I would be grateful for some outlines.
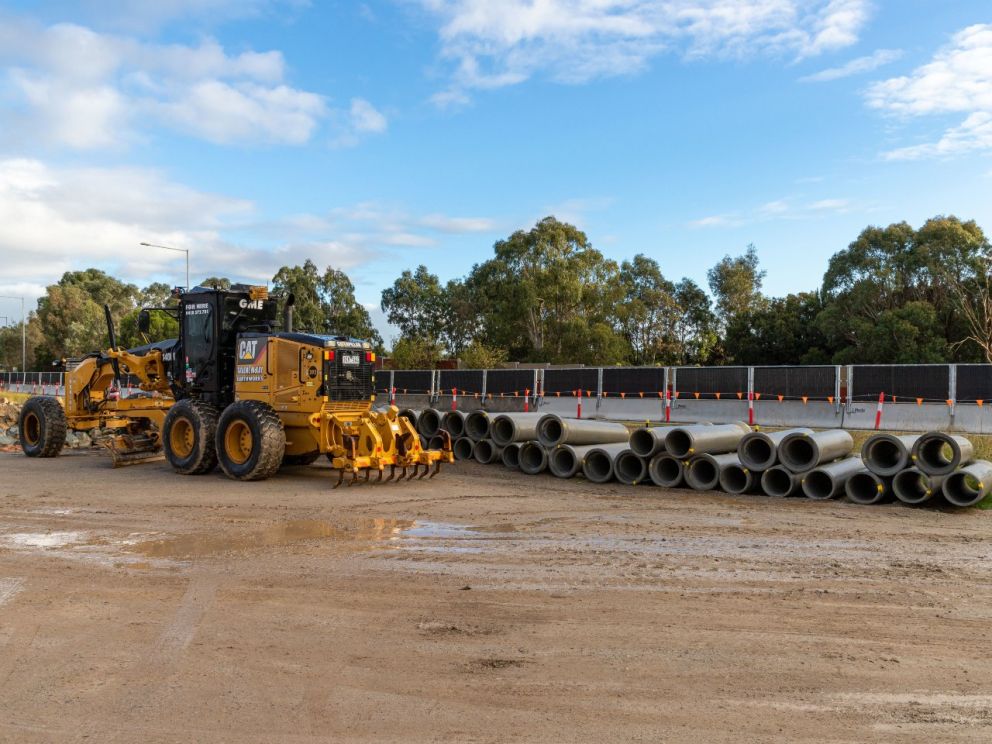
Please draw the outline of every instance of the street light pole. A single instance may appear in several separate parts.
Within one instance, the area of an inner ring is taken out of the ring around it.
[[[25,298],[22,296],[0,296],[0,299],[19,299],[21,303],[22,321],[22,372],[26,371],[26,325],[25,302]]]
[[[178,248],[145,242],[140,242],[141,246],[158,248],[185,253],[186,265],[186,290],[190,290],[189,265],[189,249]]]

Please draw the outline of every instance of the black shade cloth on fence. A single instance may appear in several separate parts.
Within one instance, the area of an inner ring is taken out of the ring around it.
[[[992,365],[984,364],[958,364],[957,369],[956,400],[969,402],[978,401],[992,401]]]
[[[603,369],[603,393],[608,396],[622,394],[636,396],[642,393],[654,397],[665,389],[665,369],[660,367],[616,367]]]
[[[949,393],[950,367],[946,365],[855,365],[852,370],[853,379],[849,380],[849,394],[852,400],[876,400],[882,392],[887,400],[903,398],[908,402],[917,398],[933,401],[944,401],[948,399]]]
[[[553,397],[557,395],[574,395],[576,391],[581,389],[584,396],[590,395],[595,397],[598,393],[599,373],[597,368],[566,368],[562,369],[544,369],[543,395]]]
[[[433,370],[399,370],[394,372],[393,385],[399,394],[430,394],[432,390]],[[381,371],[379,375],[388,385],[388,375]]]
[[[836,395],[836,386],[837,368],[833,366],[796,366],[792,367],[754,367],[754,393],[762,399],[781,396],[785,399],[798,399],[807,398],[817,400],[827,399]]]
[[[674,384],[681,397],[691,396],[696,393],[710,397],[715,397],[718,393],[724,396],[740,393],[746,396],[748,389],[748,371],[746,367],[680,367],[675,370],[676,375]]]
[[[453,389],[457,389],[459,395],[481,394],[483,390],[483,378],[484,372],[480,370],[440,370],[439,394],[450,395]]]
[[[535,393],[534,387],[535,371],[531,369],[502,369],[500,370],[489,370],[487,374],[487,394],[496,397],[500,395],[513,395],[524,396],[526,390],[530,390],[531,395]]]

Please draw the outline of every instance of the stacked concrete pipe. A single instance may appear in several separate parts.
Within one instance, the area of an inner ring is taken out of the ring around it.
[[[521,445],[519,453],[519,464],[520,470],[529,475],[536,475],[547,469],[548,463],[548,450],[538,442],[530,441]]]
[[[412,426],[419,431],[418,427],[418,423],[421,411],[417,409],[403,408],[398,411],[398,416],[407,418]]]
[[[501,455],[501,460],[504,466],[512,470],[520,470],[520,464],[519,455],[521,445],[517,443],[511,443],[502,448]]]
[[[845,493],[851,502],[862,505],[873,505],[892,500],[892,477],[881,476],[868,469],[850,475],[844,486]]]
[[[942,491],[945,498],[950,504],[960,507],[969,507],[977,505],[986,499],[992,491],[992,462],[985,460],[977,460],[944,477],[942,484]]]
[[[893,478],[892,487],[894,495],[902,502],[909,505],[920,505],[935,498],[939,498],[942,494],[941,488],[944,476],[935,476],[924,473],[918,468],[910,467],[900,472]]]
[[[474,451],[476,443],[468,437],[459,437],[453,441],[452,450],[456,460],[469,460],[473,458]]]
[[[491,438],[491,418],[487,411],[479,409],[466,414],[464,424],[465,435],[477,442]]]
[[[735,495],[741,495],[755,491],[760,487],[760,473],[744,466],[742,462],[725,465],[720,473],[719,483],[721,488],[726,492]]]
[[[549,452],[548,470],[555,476],[561,478],[571,478],[581,471],[584,458],[587,453],[596,447],[596,445],[575,446],[571,445],[560,445]]]
[[[697,455],[712,454],[735,453],[742,437],[752,430],[747,424],[741,423],[720,425],[697,425],[673,427],[667,434],[665,441],[665,448],[668,453],[676,457],[687,460]]]
[[[796,473],[781,465],[776,465],[763,472],[761,478],[761,486],[764,493],[769,496],[776,497],[787,497],[800,494],[801,490],[802,475]]]
[[[721,454],[713,454],[705,453],[694,456],[689,462],[685,471],[685,480],[693,489],[701,491],[713,491],[719,486],[721,475],[724,469],[731,466],[740,466],[740,461],[736,452],[726,452]]]
[[[649,462],[648,473],[654,485],[665,488],[675,488],[683,485],[685,473],[685,462],[665,452],[657,453]]]
[[[614,463],[617,456],[629,449],[626,442],[615,443],[595,446],[587,452],[583,460],[583,473],[588,481],[598,483],[606,483],[614,478]]]
[[[856,473],[867,472],[860,457],[851,457],[823,464],[806,473],[802,478],[802,489],[808,498],[815,500],[826,500],[835,498],[844,493],[847,480]]]
[[[843,430],[836,429],[810,433],[791,433],[779,442],[778,453],[780,463],[794,473],[805,473],[825,464],[848,456],[853,449],[853,439],[849,433]]]
[[[444,413],[441,423],[442,428],[451,434],[453,439],[458,439],[466,436],[465,427],[465,422],[466,414],[458,409]]]
[[[810,435],[814,433],[810,428],[800,428],[774,432],[753,431],[745,434],[741,439],[736,449],[742,466],[750,471],[759,473],[764,472],[778,463],[778,448],[783,439],[792,435]]]
[[[912,449],[912,458],[913,464],[926,474],[947,476],[952,473],[960,467],[969,464],[974,458],[974,447],[967,438],[934,431],[920,436],[916,441]]]
[[[489,464],[501,461],[501,450],[490,439],[483,439],[480,441],[476,441],[473,455],[475,460],[481,464]]]
[[[882,477],[892,477],[909,467],[911,463],[913,450],[920,437],[919,435],[908,435],[902,436],[885,433],[871,435],[864,443],[861,450],[861,456],[867,468],[873,473]]]
[[[435,409],[423,409],[418,417],[417,426],[418,432],[429,439],[439,434],[442,429],[441,423],[443,414],[439,411]]]
[[[537,440],[537,425],[544,415],[540,413],[505,413],[494,416],[491,420],[490,434],[493,441],[500,447],[505,447],[513,443],[521,443]]]
[[[571,419],[552,414],[546,414],[540,418],[537,428],[537,438],[544,447],[551,448],[564,444],[583,445],[595,445],[628,442],[631,433],[623,423],[583,419]]]
[[[636,485],[649,479],[648,468],[648,461],[636,453],[632,449],[628,448],[619,453],[614,460],[614,475],[618,481],[626,485]]]

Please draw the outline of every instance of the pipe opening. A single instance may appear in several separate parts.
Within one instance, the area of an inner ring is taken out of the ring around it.
[[[529,443],[522,447],[519,454],[520,468],[526,472],[536,473],[543,469],[546,464],[546,454],[540,445]]]
[[[781,448],[780,454],[782,460],[789,463],[793,468],[801,471],[810,469],[815,467],[817,454],[814,443],[804,436],[785,440],[784,447]]]
[[[453,452],[456,459],[461,460],[471,459],[474,451],[473,441],[463,437],[456,440],[453,445]]]
[[[428,441],[428,449],[434,449],[439,450],[443,449],[446,441],[445,437],[439,434],[438,434],[431,437]]]
[[[587,478],[595,482],[603,482],[609,479],[612,474],[612,464],[609,455],[599,450],[595,450],[587,453],[583,467]]]
[[[564,424],[557,418],[549,416],[549,417],[542,419],[539,423],[540,430],[539,437],[542,441],[549,446],[553,446],[560,443],[564,435]]]
[[[908,504],[917,504],[925,501],[932,497],[932,491],[929,478],[917,470],[904,470],[896,475],[893,481],[893,491],[900,500]]]
[[[893,441],[885,438],[880,438],[869,442],[867,454],[867,458],[871,463],[884,470],[892,470],[902,466],[903,453],[902,449]]]
[[[577,467],[577,459],[572,451],[566,448],[557,448],[551,454],[549,458],[549,464],[550,468],[555,475],[561,476],[573,474]]]
[[[944,494],[948,501],[957,506],[971,506],[982,499],[982,485],[979,480],[969,473],[957,472],[947,477],[943,484]]]
[[[651,462],[651,466],[652,480],[659,485],[669,487],[673,487],[681,482],[683,477],[683,465],[675,458],[666,456],[657,458]]]
[[[422,412],[418,422],[418,431],[428,437],[432,437],[438,434],[441,428],[440,423],[440,416],[436,410],[427,410]]]
[[[503,449],[501,458],[505,466],[511,469],[519,469],[520,465],[519,453],[520,447],[516,444],[510,444]]]
[[[451,434],[453,438],[462,438],[465,434],[465,421],[464,417],[453,412],[444,416],[443,424],[444,428]]]
[[[484,440],[489,436],[490,430],[490,423],[487,415],[480,412],[472,412],[465,418],[464,425],[465,431],[468,436],[477,441]]]
[[[927,467],[936,470],[944,470],[953,467],[955,455],[953,447],[944,439],[940,437],[931,437],[925,439],[920,445],[918,452],[918,459],[924,463]]]
[[[845,485],[846,492],[849,498],[856,503],[863,504],[872,504],[878,501],[882,497],[883,493],[878,490],[878,483],[870,473],[860,472],[850,476]]]
[[[511,443],[515,435],[515,426],[512,420],[504,418],[497,418],[492,422],[491,429],[491,434],[492,438],[498,445],[505,446]]]
[[[730,493],[737,494],[745,492],[750,487],[750,479],[749,475],[742,466],[731,465],[723,469],[720,478],[720,483],[724,490]]]
[[[630,449],[637,455],[644,457],[650,456],[654,451],[656,439],[654,435],[651,431],[644,429],[639,429],[632,432],[629,442]]]
[[[674,456],[678,458],[683,458],[688,457],[693,446],[692,436],[687,432],[680,429],[673,429],[666,435],[666,449]]]
[[[834,482],[832,477],[827,473],[823,471],[813,471],[804,476],[803,483],[803,489],[807,496],[812,499],[830,499],[833,493]]]
[[[623,453],[617,457],[614,463],[615,474],[620,481],[627,484],[635,484],[644,479],[645,474],[645,469],[644,462],[636,455],[631,452]]]
[[[488,464],[494,459],[495,449],[491,442],[487,440],[483,440],[476,443],[474,450],[474,456],[477,461],[483,464]]]
[[[770,496],[786,496],[790,494],[794,487],[794,477],[786,470],[782,468],[773,468],[766,471],[762,477],[762,487],[766,494]]]
[[[775,452],[771,443],[763,437],[759,436],[754,436],[746,440],[741,449],[741,458],[747,461],[748,464],[756,468],[770,466],[774,460]]]
[[[689,464],[687,476],[693,486],[700,490],[711,490],[717,486],[719,482],[719,472],[715,464],[707,459],[698,459]]]

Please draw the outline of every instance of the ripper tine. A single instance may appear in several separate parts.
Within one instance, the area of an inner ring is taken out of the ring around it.
[[[420,465],[415,463],[413,467],[413,471],[408,478],[408,480],[412,480],[417,475],[419,467],[419,466]]]
[[[386,478],[386,482],[392,481],[395,477],[396,471],[396,466],[394,465],[390,465],[390,475]]]
[[[402,466],[401,473],[398,480],[402,481],[406,478],[407,474],[407,468],[406,466]]]
[[[343,468],[338,470],[339,477],[337,483],[333,486],[334,490],[341,486],[344,479],[344,472]]]
[[[431,479],[435,477],[435,476],[439,474],[441,468],[441,464],[440,461],[439,461],[435,463],[435,466],[430,476]]]
[[[371,473],[371,469],[366,467],[365,472],[365,477],[364,479],[366,483],[369,482],[370,477]]]
[[[379,469],[378,472],[378,476],[376,481],[377,485],[383,481],[384,471],[383,469]]]
[[[418,479],[422,479],[428,475],[430,471],[430,465],[428,464],[424,464],[423,472],[420,475]]]

